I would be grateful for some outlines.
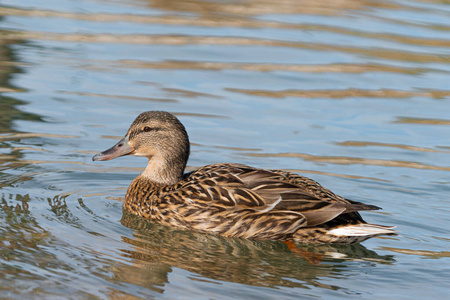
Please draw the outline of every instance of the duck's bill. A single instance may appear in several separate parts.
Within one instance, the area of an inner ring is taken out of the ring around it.
[[[95,161],[104,161],[113,159],[118,157],[127,155],[131,154],[135,150],[129,145],[128,138],[129,137],[125,137],[121,140],[117,143],[117,144],[110,148],[104,151],[93,156],[92,160]]]

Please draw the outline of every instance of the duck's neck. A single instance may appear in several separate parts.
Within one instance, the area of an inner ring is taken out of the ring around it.
[[[159,156],[154,156],[150,158],[147,166],[143,173],[140,176],[144,177],[152,182],[164,185],[172,185],[177,183],[182,180],[186,163],[178,160],[168,160],[163,157]]]

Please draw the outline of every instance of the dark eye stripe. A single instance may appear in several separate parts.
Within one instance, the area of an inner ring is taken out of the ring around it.
[[[155,127],[153,127],[146,126],[142,129],[141,133],[142,132],[158,131],[163,130],[163,128]]]
[[[159,128],[159,127],[154,128],[147,126],[143,127],[145,128],[140,129],[136,129],[130,132],[129,137],[129,139],[132,139],[138,135],[142,133],[150,132],[161,131],[159,130],[164,130],[163,128]],[[146,129],[147,128],[149,129]]]

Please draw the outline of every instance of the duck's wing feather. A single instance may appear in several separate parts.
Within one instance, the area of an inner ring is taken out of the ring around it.
[[[196,196],[196,201],[230,210],[251,210],[263,214],[279,214],[288,213],[297,215],[306,220],[303,226],[313,226],[325,223],[342,214],[365,210],[379,209],[377,207],[344,199],[321,187],[318,183],[304,177],[295,178],[295,174],[283,171],[262,170],[242,165],[232,164],[217,164],[204,167],[192,173],[189,177],[184,188],[188,193]],[[327,196],[321,199],[321,195]],[[305,183],[306,179],[310,181]]]

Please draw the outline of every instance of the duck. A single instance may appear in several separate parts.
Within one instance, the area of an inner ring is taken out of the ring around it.
[[[160,224],[186,230],[194,230],[205,233],[240,238],[284,241],[294,243],[316,244],[339,243],[346,244],[359,243],[374,236],[395,234],[394,227],[366,223],[360,215],[360,211],[377,210],[381,207],[347,199],[336,194],[312,179],[288,171],[275,169],[262,169],[235,163],[219,163],[207,165],[190,172],[185,171],[190,152],[190,144],[188,134],[183,124],[173,114],[163,111],[146,111],[137,116],[122,139],[110,148],[93,156],[92,161],[105,161],[128,155],[145,157],[149,160],[145,170],[132,181],[127,190],[123,204],[123,209],[141,217]]]

